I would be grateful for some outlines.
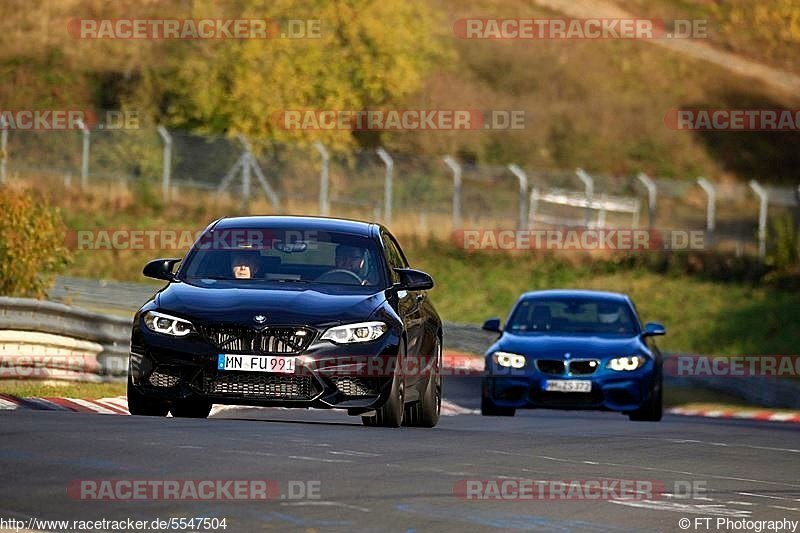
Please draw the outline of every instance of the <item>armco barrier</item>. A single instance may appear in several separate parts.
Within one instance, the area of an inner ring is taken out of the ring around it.
[[[6,339],[5,347],[8,352],[15,346],[19,349],[18,355],[24,354],[41,356],[70,354],[84,356],[91,360],[91,354],[95,352],[97,367],[93,368],[89,362],[84,369],[104,378],[109,379],[124,377],[127,371],[131,323],[129,318],[116,317],[92,312],[58,303],[20,298],[0,297],[0,330],[4,330]],[[91,345],[80,344],[80,340],[99,345],[99,350],[94,350]],[[29,333],[50,334],[43,336]]]

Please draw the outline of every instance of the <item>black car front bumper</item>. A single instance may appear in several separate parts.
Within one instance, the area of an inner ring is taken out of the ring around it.
[[[310,334],[308,345],[296,353],[271,353],[269,343],[238,346],[234,343],[221,347],[202,325],[193,334],[180,338],[154,333],[136,322],[132,331],[129,373],[132,385],[144,396],[170,402],[200,398],[219,404],[348,409],[354,414],[378,408],[386,401],[399,357],[400,333],[391,329],[375,341],[349,345],[339,345],[319,340],[320,331],[302,325]],[[291,374],[263,372],[219,370],[217,364],[219,353],[244,353],[256,355],[275,355],[295,358],[295,372]],[[238,348],[258,348],[231,351],[230,346]]]

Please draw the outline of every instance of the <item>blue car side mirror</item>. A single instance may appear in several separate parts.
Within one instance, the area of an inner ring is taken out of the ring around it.
[[[645,325],[644,331],[642,335],[645,337],[656,336],[661,336],[666,334],[666,328],[661,324],[653,322],[650,322]]]
[[[487,331],[499,333],[502,332],[501,327],[500,328],[501,323],[499,318],[491,318],[486,320],[482,327],[482,329]]]

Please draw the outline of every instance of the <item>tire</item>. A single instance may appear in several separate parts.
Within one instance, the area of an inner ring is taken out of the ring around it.
[[[169,406],[166,402],[151,398],[147,398],[135,389],[129,375],[127,385],[127,395],[128,409],[131,415],[148,416],[157,416],[162,417],[166,416],[169,410]]]
[[[657,384],[657,389],[648,401],[638,410],[629,413],[629,419],[632,421],[659,422],[662,418],[663,414],[663,387],[660,377]]]
[[[513,417],[515,414],[516,408],[502,407],[496,407],[488,398],[482,397],[481,402],[481,416]]]
[[[211,410],[212,404],[206,400],[202,399],[193,399],[191,400],[185,400],[176,402],[170,409],[173,417],[192,418],[207,418]]]
[[[442,394],[442,379],[441,372],[442,360],[441,341],[437,339],[435,352],[437,355],[436,364],[432,374],[429,378],[426,385],[424,393],[420,396],[420,400],[406,407],[405,422],[408,426],[432,428],[436,426],[440,418]]]
[[[405,381],[401,371],[394,375],[388,400],[377,410],[375,416],[362,416],[362,423],[366,426],[390,427],[395,428],[400,427],[403,423],[405,410],[404,406],[405,392]],[[398,360],[398,368],[402,362]]]

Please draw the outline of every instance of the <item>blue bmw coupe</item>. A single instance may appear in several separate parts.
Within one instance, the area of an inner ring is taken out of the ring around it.
[[[502,329],[499,317],[487,320],[482,328],[502,334],[487,352],[482,388],[481,412],[486,416],[514,416],[516,409],[537,408],[607,410],[626,413],[632,421],[659,421],[662,416],[662,355],[651,338],[665,334],[665,328],[655,322],[642,326],[632,302],[628,296],[616,293],[589,291],[551,290],[524,293],[515,305],[506,324]]]

